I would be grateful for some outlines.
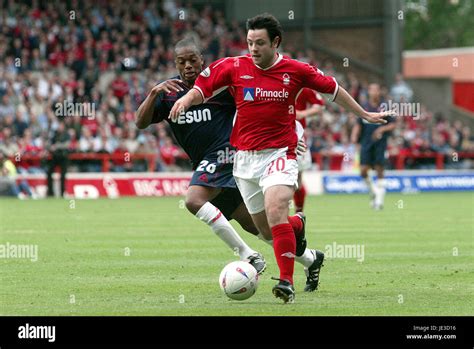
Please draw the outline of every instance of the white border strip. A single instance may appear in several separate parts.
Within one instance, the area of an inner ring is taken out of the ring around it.
[[[465,47],[461,48],[447,48],[443,49],[425,50],[413,50],[403,51],[403,57],[406,58],[424,57],[443,56],[447,56],[455,54],[474,54],[474,47]]]

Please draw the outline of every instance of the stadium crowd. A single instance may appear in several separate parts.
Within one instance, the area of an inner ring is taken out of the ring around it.
[[[190,169],[185,154],[176,144],[166,123],[153,125],[143,132],[137,132],[134,122],[134,112],[149,91],[158,81],[176,74],[173,57],[173,44],[185,35],[193,35],[202,45],[205,62],[209,63],[221,57],[245,54],[247,50],[245,30],[238,22],[227,23],[222,10],[206,6],[198,11],[189,5],[182,6],[178,1],[165,0],[160,3],[137,1],[132,8],[127,2],[81,1],[64,2],[60,1],[37,2],[27,5],[24,1],[0,1],[0,98],[0,150],[6,157],[15,158],[19,172],[39,173],[45,171],[41,160],[22,160],[23,155],[43,155],[47,153],[52,135],[60,122],[64,122],[69,136],[69,153],[107,153],[117,155],[112,162],[112,171],[146,171],[148,165],[143,161],[126,162],[126,154],[143,153],[155,153],[158,157],[155,170]],[[389,139],[389,153],[393,155],[438,152],[451,156],[456,151],[474,151],[474,143],[470,128],[459,121],[452,121],[441,115],[434,115],[422,105],[420,118],[403,115],[396,119],[397,127]],[[310,122],[306,134],[310,152],[324,155],[349,153],[356,154],[356,145],[350,143],[350,132],[357,119],[334,104],[327,104],[323,114]],[[337,69],[330,60],[319,62],[314,51],[300,52],[283,42],[283,51],[296,58],[318,66],[328,75],[332,75],[362,104],[367,98],[367,81],[360,80],[352,73]],[[413,91],[399,76],[396,85],[383,89],[386,100],[412,101]],[[101,163],[94,160],[71,161],[70,171],[101,171]],[[434,160],[407,162],[407,168],[434,167]],[[90,106],[89,111],[68,109],[69,104]],[[451,163],[447,166],[471,166],[469,162]]]

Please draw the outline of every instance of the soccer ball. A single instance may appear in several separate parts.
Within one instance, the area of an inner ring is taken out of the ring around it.
[[[230,298],[234,300],[244,300],[249,298],[256,292],[258,285],[258,275],[256,270],[252,265],[247,262],[241,261],[235,261],[226,265],[223,269],[220,275],[219,280],[220,287],[224,293]]]

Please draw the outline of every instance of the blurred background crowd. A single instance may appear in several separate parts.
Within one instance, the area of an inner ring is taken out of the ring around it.
[[[24,155],[44,155],[58,125],[57,102],[92,103],[94,110],[94,118],[79,112],[63,117],[69,141],[68,149],[70,153],[106,153],[118,155],[142,153],[155,153],[158,157],[154,171],[190,169],[186,156],[176,143],[166,123],[154,125],[138,133],[134,123],[134,112],[152,87],[160,81],[176,74],[173,57],[173,44],[186,35],[193,35],[200,41],[206,65],[221,57],[238,55],[247,53],[244,27],[237,22],[227,23],[221,10],[205,6],[199,11],[177,1],[148,2],[138,1],[131,8],[127,2],[76,1],[68,9],[63,1],[49,1],[39,6],[34,0],[30,6],[10,0],[3,2],[0,14],[0,151],[9,158],[19,157],[17,165],[19,172],[39,173],[44,171],[42,160],[21,160]],[[474,142],[470,128],[459,121],[451,121],[441,114],[433,115],[428,106],[421,106],[421,116],[415,120],[409,115],[402,115],[396,119],[397,127],[390,137],[388,150],[391,155],[439,152],[446,154],[448,159],[456,152],[474,151]],[[312,153],[331,154],[356,153],[356,145],[350,143],[350,132],[357,118],[332,104],[327,104],[323,114],[310,121],[306,132],[308,146]],[[284,40],[282,50],[293,57],[317,66],[328,75],[332,75],[361,103],[367,100],[367,86],[372,81],[364,81],[351,72],[336,68],[330,60],[319,61],[315,51],[300,52]],[[411,102],[414,95],[410,87],[400,75],[393,86],[383,86],[382,91],[386,100]],[[111,171],[147,171],[146,161],[124,161],[118,156],[111,163]],[[101,161],[71,161],[69,171],[101,171]],[[406,168],[435,168],[434,159],[408,161]],[[470,167],[470,162],[454,162],[447,160],[446,167]],[[185,21],[179,18],[184,13]]]

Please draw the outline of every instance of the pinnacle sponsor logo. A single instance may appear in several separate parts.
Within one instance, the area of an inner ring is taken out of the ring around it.
[[[253,88],[244,88],[244,100],[247,101],[254,101],[255,93],[255,89]]]
[[[245,101],[253,101],[256,99],[260,100],[281,101],[288,99],[290,93],[286,89],[276,90],[267,90],[259,87],[255,88],[245,88],[244,86],[243,92]]]

